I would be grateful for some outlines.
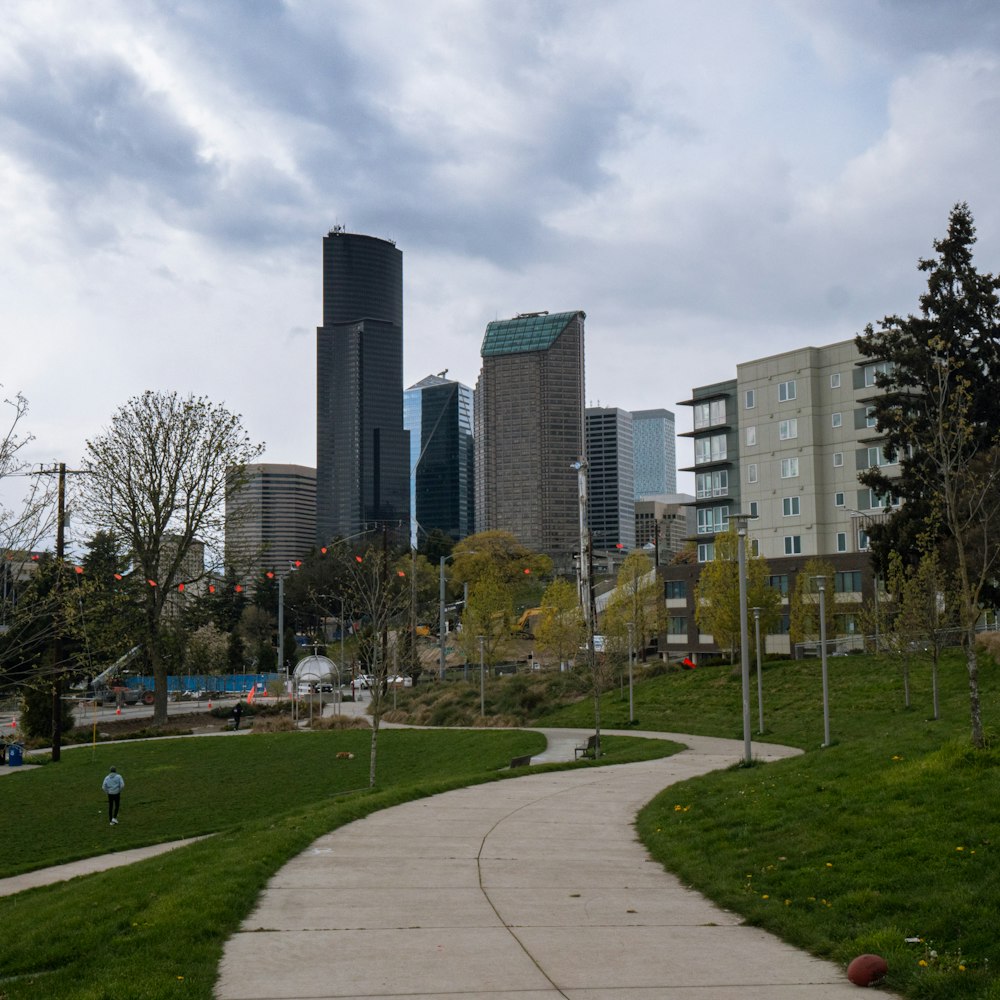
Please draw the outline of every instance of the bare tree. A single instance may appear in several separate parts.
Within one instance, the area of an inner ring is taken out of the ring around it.
[[[238,488],[244,481],[240,470],[260,456],[264,446],[252,443],[241,426],[240,417],[202,397],[148,391],[129,400],[112,418],[111,427],[87,443],[85,459],[84,510],[93,524],[116,533],[129,546],[133,571],[144,584],[142,591],[143,619],[142,638],[155,681],[154,725],[167,720],[167,670],[161,639],[161,620],[171,592],[206,575],[204,560],[197,566],[189,556],[203,544],[208,552],[222,552],[227,488]]]
[[[393,565],[387,546],[370,548],[363,554],[356,555],[350,564],[348,604],[366,624],[359,637],[359,653],[369,672],[369,713],[371,717],[370,769],[369,778],[370,787],[375,787],[378,738],[381,720],[387,706],[393,659],[391,644],[396,641],[394,630],[405,627],[408,619],[410,592],[405,571]]]

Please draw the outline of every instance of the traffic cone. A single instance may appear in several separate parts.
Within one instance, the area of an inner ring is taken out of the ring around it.
[[[120,707],[116,709],[116,715],[121,715],[121,709]]]

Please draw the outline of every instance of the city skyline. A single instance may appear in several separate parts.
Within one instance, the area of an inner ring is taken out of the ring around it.
[[[396,241],[407,250],[405,385],[446,366],[465,385],[476,381],[481,330],[491,319],[539,309],[582,308],[588,315],[587,405],[673,409],[694,385],[725,376],[725,359],[843,341],[886,313],[915,310],[922,284],[916,260],[930,253],[954,202],[968,200],[979,228],[978,265],[994,272],[1000,259],[1000,208],[993,195],[995,101],[1000,92],[1000,11],[986,2],[964,2],[959,16],[943,4],[783,1],[749,6],[733,1],[672,11],[649,0],[551,5],[433,2],[433,14],[380,3],[201,5],[105,0],[96,8],[60,0],[44,4],[12,0],[0,49],[0,173],[9,238],[0,252],[4,395],[22,391],[30,400],[31,462],[75,461],[127,399],[147,389],[200,393],[242,414],[249,435],[268,444],[265,461],[313,464],[315,431],[300,402],[313,397],[319,235],[336,224]]]

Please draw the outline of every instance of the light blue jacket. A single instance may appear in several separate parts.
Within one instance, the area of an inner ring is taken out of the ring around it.
[[[105,778],[101,787],[108,795],[119,794],[124,787],[125,783],[121,775],[116,772],[111,772]]]

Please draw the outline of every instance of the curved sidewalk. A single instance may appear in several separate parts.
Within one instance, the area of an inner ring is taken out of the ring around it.
[[[742,742],[644,732],[686,743],[687,751],[658,761],[544,774],[463,789],[384,810],[323,837],[276,873],[241,930],[226,945],[215,995],[221,1000],[330,1000],[334,998],[406,998],[410,1000],[738,1000],[844,1000],[857,994],[839,966],[810,957],[708,902],[653,863],[634,835],[633,820],[640,807],[668,785],[742,760]],[[765,761],[798,753],[790,748],[754,743],[754,755]],[[557,738],[581,743],[591,731],[560,731]]]

